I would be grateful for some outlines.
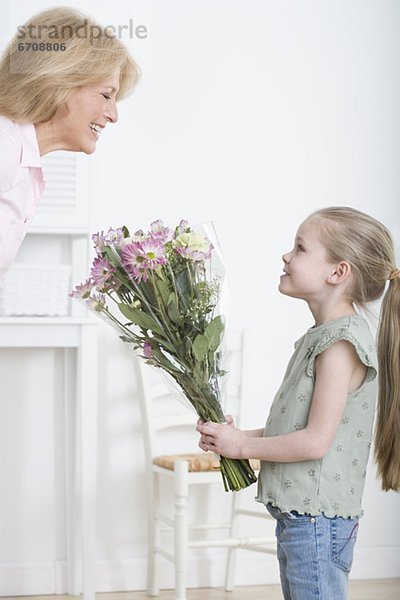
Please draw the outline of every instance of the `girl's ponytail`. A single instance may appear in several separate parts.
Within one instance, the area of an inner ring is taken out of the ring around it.
[[[377,335],[377,347],[379,367],[379,385],[378,408],[375,441],[375,456],[383,490],[391,490],[400,491],[400,270],[394,268],[389,276],[390,283],[381,304],[380,323]]]
[[[323,243],[332,262],[346,260],[351,264],[354,278],[352,288],[348,291],[350,300],[360,309],[365,309],[369,302],[377,300],[383,296],[377,340],[377,349],[379,368],[379,391],[375,443],[375,455],[383,490],[400,491],[400,270],[394,267],[396,263],[393,240],[389,231],[383,224],[365,213],[349,207],[328,207],[315,212],[310,216],[320,220]]]

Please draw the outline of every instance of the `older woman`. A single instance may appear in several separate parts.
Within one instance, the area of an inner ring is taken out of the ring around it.
[[[63,7],[44,11],[31,18],[17,33],[6,48],[0,62],[0,277],[6,272],[13,262],[26,233],[45,186],[40,157],[53,150],[64,150],[93,153],[102,131],[108,123],[115,123],[118,118],[116,103],[131,92],[139,76],[139,70],[123,43],[88,17],[73,9]]]

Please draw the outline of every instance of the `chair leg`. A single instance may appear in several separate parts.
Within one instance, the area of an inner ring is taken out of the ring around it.
[[[149,477],[151,478],[149,482],[148,491],[149,506],[148,507],[148,538],[147,575],[147,596],[159,596],[159,559],[156,550],[160,542],[160,523],[156,516],[156,514],[159,509],[159,481],[157,475],[150,473]]]
[[[227,563],[225,577],[225,591],[232,591],[234,587],[234,579],[236,563],[236,558],[237,548],[233,546],[228,549]],[[231,538],[237,538],[239,534],[239,517],[236,512],[239,507],[240,500],[239,495],[241,492],[233,493],[231,512],[231,516],[230,535]]]
[[[174,474],[175,515],[174,519],[175,527],[174,537],[175,549],[175,596],[176,600],[186,600],[186,585],[187,563],[188,530],[187,513],[188,491],[188,465],[187,461],[178,461],[175,463]]]

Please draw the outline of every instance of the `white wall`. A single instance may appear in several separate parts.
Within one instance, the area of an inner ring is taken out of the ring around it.
[[[92,173],[92,231],[125,223],[134,230],[159,217],[172,226],[184,217],[192,222],[214,220],[222,246],[230,279],[232,323],[247,327],[251,341],[247,364],[248,426],[262,425],[296,338],[312,323],[306,305],[281,296],[277,292],[282,253],[290,247],[297,226],[310,211],[326,205],[347,204],[366,211],[387,223],[400,243],[399,177],[400,121],[398,109],[400,98],[400,4],[394,0],[283,0],[154,0],[151,4],[122,1],[109,3],[81,0],[80,7],[107,23],[125,22],[130,17],[149,23],[149,39],[134,46],[145,73],[135,94],[120,105],[120,124],[105,131],[90,162]],[[5,485],[0,497],[0,574],[22,573],[13,589],[41,593],[52,592],[51,563],[65,559],[62,473],[61,410],[53,400],[53,390],[58,384],[58,357],[51,352],[1,351],[1,480]],[[145,507],[143,448],[129,350],[100,322],[98,547],[99,589],[142,589],[145,584]],[[371,462],[364,500],[365,516],[362,520],[352,577],[400,577],[399,495],[381,492]],[[253,554],[242,559],[237,582],[250,584],[277,581],[275,561]],[[222,584],[222,554],[215,555],[211,564],[203,554],[200,558],[201,567],[193,565],[193,584]],[[19,2],[20,22],[47,4],[38,0]],[[172,584],[166,568],[162,584]]]

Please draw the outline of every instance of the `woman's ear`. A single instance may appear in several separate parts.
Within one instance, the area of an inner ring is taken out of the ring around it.
[[[328,278],[328,283],[334,284],[334,285],[342,283],[346,281],[351,277],[352,273],[352,269],[350,264],[346,261],[342,261],[337,264]]]

